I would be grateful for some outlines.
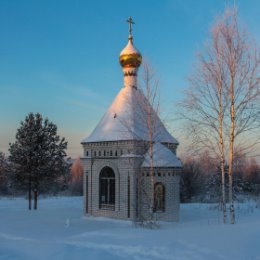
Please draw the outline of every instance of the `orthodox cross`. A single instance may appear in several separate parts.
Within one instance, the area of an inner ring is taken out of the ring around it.
[[[129,35],[132,35],[132,26],[134,23],[133,19],[131,18],[133,17],[130,17],[127,19],[127,23],[129,23]]]

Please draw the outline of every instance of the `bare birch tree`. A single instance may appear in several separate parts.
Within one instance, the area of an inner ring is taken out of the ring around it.
[[[137,183],[140,203],[145,207],[148,208],[149,213],[147,216],[147,212],[143,214],[141,208],[139,211],[139,220],[143,226],[148,226],[152,228],[158,224],[155,218],[154,209],[154,189],[155,181],[154,152],[154,144],[159,137],[162,125],[162,123],[157,116],[159,112],[159,83],[152,68],[148,63],[144,63],[143,66],[141,81],[136,90],[133,91],[133,98],[126,97],[126,107],[128,101],[133,102],[134,98],[134,104],[132,104],[134,111],[129,112],[129,116],[120,119],[123,126],[127,128],[128,131],[132,133],[136,140],[140,140],[142,142],[143,150],[149,154],[149,183],[147,188],[144,176],[140,173],[137,177]]]
[[[223,222],[226,223],[226,209],[225,186],[225,155],[224,124],[224,119],[227,109],[227,100],[223,92],[224,87],[222,79],[225,77],[224,65],[220,56],[221,49],[219,45],[219,36],[218,31],[213,28],[211,38],[207,44],[204,53],[199,54],[198,59],[198,65],[195,72],[191,76],[189,79],[191,86],[185,94],[185,98],[181,103],[181,116],[187,123],[186,127],[189,131],[188,133],[191,138],[196,149],[198,151],[207,149],[218,159],[221,171],[222,181],[222,196],[223,218]]]
[[[140,96],[139,104],[142,111],[143,116],[142,120],[148,132],[148,143],[149,165],[149,169],[150,191],[148,195],[149,210],[150,216],[150,223],[154,226],[156,221],[154,213],[154,192],[155,180],[154,175],[155,177],[154,160],[154,144],[158,137],[160,129],[160,124],[158,124],[157,116],[156,116],[159,112],[159,86],[158,81],[155,77],[155,73],[149,64],[144,62],[143,67],[143,81],[141,86],[143,94],[145,98],[144,99]]]
[[[84,169],[79,156],[73,163],[70,170],[71,174],[69,184],[70,189],[73,195],[74,194],[83,194],[83,184],[82,186],[83,179],[83,175]]]
[[[144,115],[143,122],[148,131],[148,143],[149,165],[149,171],[151,186],[152,191],[150,195],[150,206],[149,206],[151,214],[153,213],[153,209],[154,195],[153,188],[155,183],[154,178],[154,170],[153,151],[153,147],[156,135],[156,122],[155,113],[158,113],[159,106],[158,95],[158,82],[153,82],[154,75],[150,66],[146,62],[143,66],[143,82],[142,91],[146,99],[140,99],[139,103]]]
[[[254,133],[260,129],[260,57],[259,52],[248,39],[248,35],[245,30],[241,30],[239,27],[236,8],[231,9],[227,9],[222,17],[217,23],[218,29],[220,33],[220,40],[222,44],[222,59],[225,65],[226,71],[226,77],[224,78],[226,90],[226,95],[228,98],[228,111],[227,130],[229,130],[229,168],[228,172],[229,180],[229,192],[230,214],[230,222],[235,224],[235,216],[233,198],[233,172],[234,150],[239,148],[245,152],[252,148],[252,146],[259,142],[259,134],[254,138],[247,136]]]
[[[246,32],[241,30],[237,21],[237,10],[228,8],[221,17],[218,18],[212,28],[210,39],[203,53],[199,55],[199,62],[194,74],[190,78],[191,86],[186,93],[186,98],[182,103],[182,118],[188,122],[188,126],[191,131],[194,143],[199,148],[201,147],[209,149],[217,155],[221,167],[222,185],[223,222],[226,223],[225,177],[224,168],[226,163],[228,163],[229,189],[229,194],[228,198],[230,205],[230,223],[235,223],[235,213],[234,211],[232,177],[233,169],[234,151],[235,147],[240,147],[240,150],[249,151],[255,144],[259,143],[259,138],[260,118],[260,82],[259,78],[260,66],[260,57],[258,51],[249,40]]]

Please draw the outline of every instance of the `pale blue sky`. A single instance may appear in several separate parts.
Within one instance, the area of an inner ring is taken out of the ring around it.
[[[74,157],[81,154],[80,142],[93,129],[117,93],[123,85],[123,76],[118,60],[119,53],[126,44],[128,34],[126,20],[131,14],[135,22],[133,32],[135,45],[154,67],[160,80],[162,107],[164,113],[169,120],[174,110],[174,105],[182,96],[182,92],[187,85],[187,78],[195,61],[196,52],[201,49],[208,35],[209,29],[214,20],[214,17],[222,12],[226,5],[235,3],[232,1],[210,0],[176,0],[88,1],[45,0],[39,1],[30,0],[18,1],[0,0],[0,151],[8,153],[8,142],[14,142],[16,130],[29,112],[39,112],[46,116],[58,126],[59,133],[69,141],[69,155]],[[259,44],[260,38],[260,0],[236,0],[240,17]],[[177,136],[178,129],[170,122],[170,127]]]

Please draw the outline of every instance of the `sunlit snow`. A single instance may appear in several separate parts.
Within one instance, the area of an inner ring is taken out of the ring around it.
[[[135,227],[130,221],[124,221],[101,218],[88,218],[83,216],[83,202],[81,197],[59,197],[55,198],[39,199],[39,211],[27,211],[27,201],[23,199],[0,199],[0,260],[33,260],[37,259],[42,260],[50,259],[61,260],[77,260],[81,259],[102,260],[178,260],[182,259],[211,260],[217,259],[260,260],[260,210],[253,201],[237,206],[237,217],[238,223],[234,225],[222,225],[221,220],[221,214],[214,205],[202,204],[189,204],[181,205],[180,223],[161,223],[161,228],[152,230]]]
[[[82,143],[91,142],[109,141],[126,140],[149,140],[147,120],[148,119],[147,112],[149,104],[141,90],[131,87],[123,87],[118,94],[109,108],[92,133],[86,138],[82,140]],[[156,113],[152,109],[151,121],[155,122],[152,128],[154,141],[170,143],[179,143],[176,139],[172,137],[163,124]]]
[[[156,143],[152,146],[152,150],[153,160],[152,158],[153,167],[182,167],[182,165],[180,161],[173,152],[172,152],[165,146],[160,143]],[[142,163],[142,167],[150,167],[151,163],[151,158],[149,149],[144,158],[144,162]]]

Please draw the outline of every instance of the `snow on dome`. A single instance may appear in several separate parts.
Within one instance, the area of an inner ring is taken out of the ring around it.
[[[160,143],[155,143],[153,146],[153,166],[156,167],[182,167],[182,165],[180,161],[172,151],[162,144]],[[150,167],[150,156],[149,151],[145,154],[144,161],[141,167]]]
[[[140,53],[134,46],[132,42],[132,40],[128,40],[128,42],[125,48],[121,51],[120,56],[122,55],[131,54],[140,54]]]
[[[133,68],[137,68],[141,65],[142,59],[142,57],[139,51],[134,47],[132,42],[132,38],[130,38],[125,48],[121,51],[120,55],[119,60],[120,63],[123,68],[129,68],[129,67]]]
[[[94,130],[89,136],[82,140],[82,144],[90,142],[112,141],[127,140],[149,140],[148,135],[147,118],[146,113],[149,103],[141,90],[131,87],[123,87],[120,91],[107,111]],[[154,141],[158,142],[173,143],[178,144],[178,142],[167,130],[156,113],[152,109],[152,118],[155,123],[154,129]]]

